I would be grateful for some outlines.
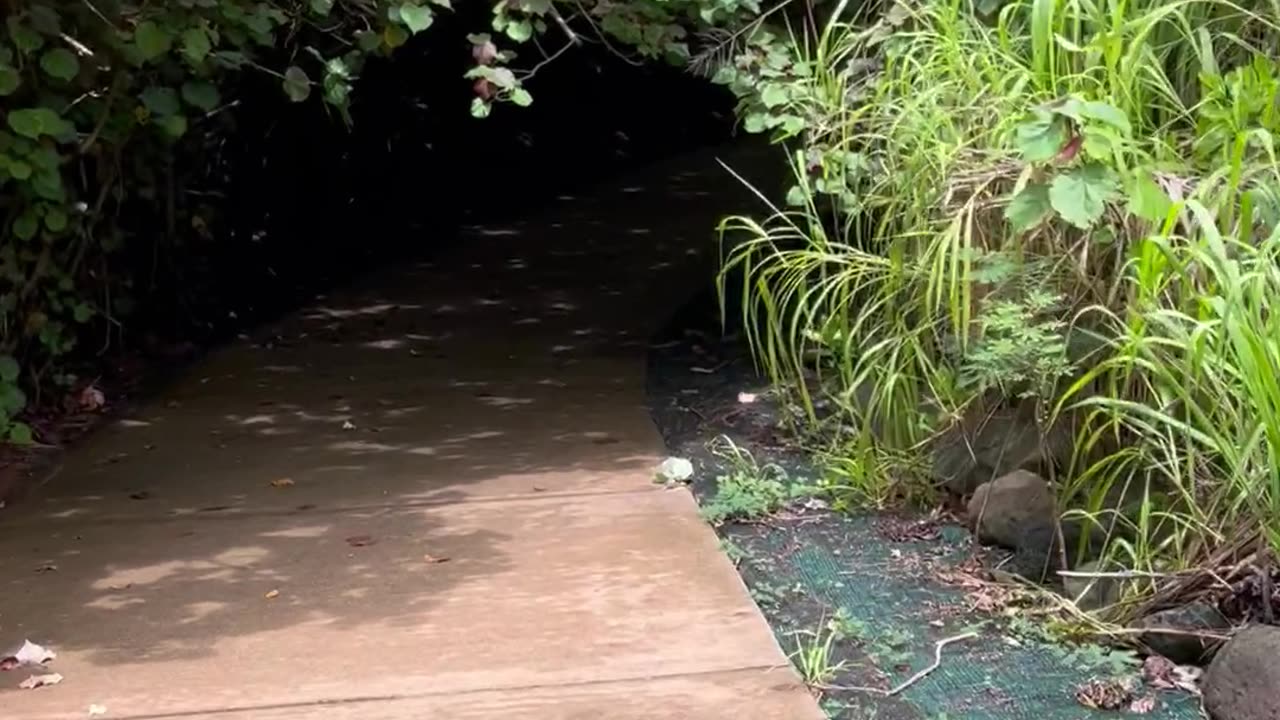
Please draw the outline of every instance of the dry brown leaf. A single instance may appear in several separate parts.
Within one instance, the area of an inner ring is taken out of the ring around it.
[[[271,487],[280,488],[295,486],[295,482],[289,478],[279,478],[270,482]]]
[[[273,589],[265,594],[264,598],[270,600],[279,597],[280,593],[279,589]]]
[[[1077,687],[1075,697],[1080,704],[1093,709],[1112,710],[1117,710],[1128,706],[1133,696],[1132,690],[1128,683],[1122,680],[1108,679],[1110,680],[1093,679]]]
[[[1173,689],[1176,685],[1175,674],[1177,665],[1163,656],[1151,655],[1146,658],[1143,665],[1143,674],[1145,682],[1152,687],[1159,689]]]
[[[31,690],[60,683],[64,679],[62,675],[55,673],[40,675],[34,675],[21,682],[19,686],[22,689]]]
[[[98,704],[91,704],[88,709],[88,715],[91,717],[97,717],[107,715],[107,709],[105,706]]]
[[[1144,696],[1136,698],[1129,704],[1129,712],[1137,714],[1145,714],[1149,713],[1155,709],[1157,700],[1153,694],[1149,694]]]
[[[451,559],[447,557],[440,557],[434,556],[430,554],[425,554],[423,557],[424,561],[431,564],[438,564],[447,562]]]
[[[363,547],[375,544],[376,540],[372,537],[368,535],[354,535],[346,538],[347,544],[353,547]]]
[[[81,390],[77,399],[78,404],[80,409],[84,411],[96,411],[105,406],[105,396],[103,392],[95,386],[91,385]]]

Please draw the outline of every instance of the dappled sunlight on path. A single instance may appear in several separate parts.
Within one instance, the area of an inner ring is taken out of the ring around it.
[[[563,197],[540,216],[521,222],[469,227],[459,247],[443,257],[385,270],[346,291],[318,298],[308,307],[211,355],[154,399],[110,424],[73,451],[30,502],[7,512],[0,527],[0,643],[30,638],[56,646],[65,683],[33,693],[0,684],[6,718],[79,718],[90,704],[105,705],[113,717],[406,718],[447,711],[449,717],[720,717],[747,706],[753,718],[815,718],[816,708],[791,671],[686,491],[666,491],[651,482],[662,445],[645,408],[643,377],[647,339],[708,274],[713,223],[744,196],[707,153],[660,167],[588,197]]]

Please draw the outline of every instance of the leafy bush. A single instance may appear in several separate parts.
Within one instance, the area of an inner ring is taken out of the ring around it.
[[[1280,550],[1273,461],[1280,439],[1272,430],[1272,263],[1280,208],[1280,172],[1275,155],[1277,62],[1270,51],[1280,39],[1280,5],[1243,6],[1220,0],[1108,3],[1079,0],[898,0],[870,22],[843,14],[790,35],[790,58],[767,61],[772,71],[788,73],[786,94],[754,95],[743,72],[760,53],[747,46],[722,76],[761,117],[753,125],[793,149],[794,186],[783,203],[761,192],[770,216],[730,218],[722,227],[725,255],[721,292],[742,294],[744,319],[757,361],[794,399],[810,423],[824,422],[858,499],[874,502],[914,493],[884,490],[889,484],[927,483],[931,443],[955,424],[1006,405],[1031,402],[1044,432],[1054,423],[1077,423],[1076,459],[1061,479],[1065,503],[1098,521],[1110,534],[1109,552],[1152,571],[1178,569],[1251,544],[1259,534]],[[819,417],[815,393],[841,408],[837,419]]]

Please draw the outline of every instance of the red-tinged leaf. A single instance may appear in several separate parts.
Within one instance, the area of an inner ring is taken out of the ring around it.
[[[1061,163],[1070,163],[1077,155],[1082,146],[1083,140],[1081,135],[1075,134],[1070,140],[1062,149],[1057,156],[1057,161]]]

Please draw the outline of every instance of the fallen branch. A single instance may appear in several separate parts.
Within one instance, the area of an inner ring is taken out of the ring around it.
[[[977,632],[968,632],[937,641],[935,648],[933,662],[898,685],[888,690],[870,687],[857,686],[818,685],[819,689],[850,691],[871,693],[887,697],[896,696],[916,683],[937,669],[941,663],[943,648],[950,644],[979,636]]]

